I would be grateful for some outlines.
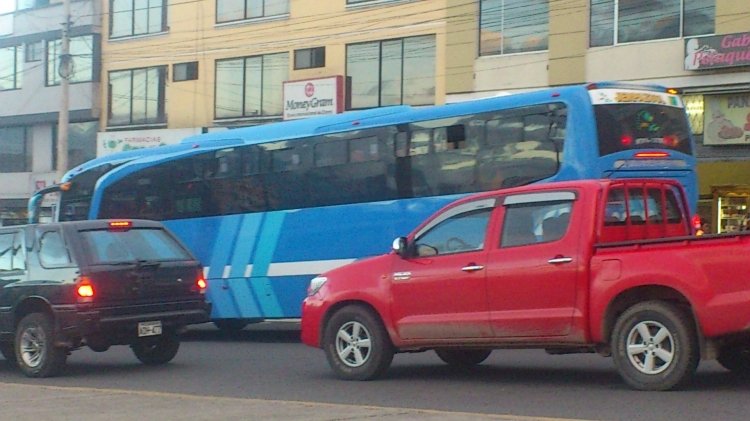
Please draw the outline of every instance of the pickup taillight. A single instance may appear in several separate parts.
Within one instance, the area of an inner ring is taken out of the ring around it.
[[[78,281],[76,288],[76,294],[78,303],[88,303],[92,302],[95,295],[94,288],[90,280],[86,277],[81,277]]]

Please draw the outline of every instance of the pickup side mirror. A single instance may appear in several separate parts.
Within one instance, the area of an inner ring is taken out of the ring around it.
[[[408,241],[406,237],[398,237],[393,241],[392,246],[392,250],[398,255],[404,258],[407,254],[408,245]]]

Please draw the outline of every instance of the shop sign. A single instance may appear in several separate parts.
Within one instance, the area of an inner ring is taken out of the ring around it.
[[[284,82],[283,87],[283,116],[284,120],[336,114],[343,112],[344,106],[343,76],[339,76]]]
[[[750,144],[750,93],[718,95],[705,96],[704,115],[704,144],[708,145],[745,144]]]
[[[685,42],[685,57],[684,66],[685,70],[700,70],[742,66],[746,66],[750,65],[750,32],[740,33],[694,38],[687,38]]]
[[[102,132],[97,133],[97,157],[103,156],[118,152],[153,147],[178,143],[188,137],[202,133],[202,128],[171,129],[136,130],[132,131]]]

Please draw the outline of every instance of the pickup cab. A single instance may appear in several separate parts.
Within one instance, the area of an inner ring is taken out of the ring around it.
[[[726,369],[750,376],[750,274],[746,269],[750,246],[750,234],[694,236],[684,192],[678,183],[662,180],[628,179],[624,180],[592,180],[538,184],[478,194],[458,200],[433,215],[407,236],[395,239],[391,253],[359,261],[324,273],[312,280],[302,309],[301,336],[305,344],[323,349],[335,374],[344,379],[366,380],[380,376],[387,370],[395,353],[434,350],[446,364],[465,367],[482,363],[495,348],[540,348],[552,353],[594,352],[613,357],[615,367],[626,383],[639,390],[666,390],[686,385],[702,359],[717,359]]]
[[[200,262],[159,222],[138,220],[95,220],[36,225],[0,227],[0,351],[7,360],[17,365],[29,377],[46,377],[58,374],[63,367],[70,352],[85,345],[97,352],[106,351],[112,345],[129,345],[137,358],[145,364],[154,365],[168,363],[177,354],[180,343],[178,335],[186,325],[208,321],[211,307],[204,297],[206,286]]]

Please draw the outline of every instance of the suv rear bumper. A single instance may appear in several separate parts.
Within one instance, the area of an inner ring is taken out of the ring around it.
[[[105,339],[112,344],[119,344],[132,343],[138,336],[138,324],[142,322],[149,322],[160,321],[164,332],[174,332],[187,325],[208,322],[210,318],[211,304],[204,302],[183,302],[181,303],[172,303],[168,306],[161,304],[134,306],[87,309],[75,306],[55,306],[54,310],[59,342],[74,343],[86,337],[94,336]]]

